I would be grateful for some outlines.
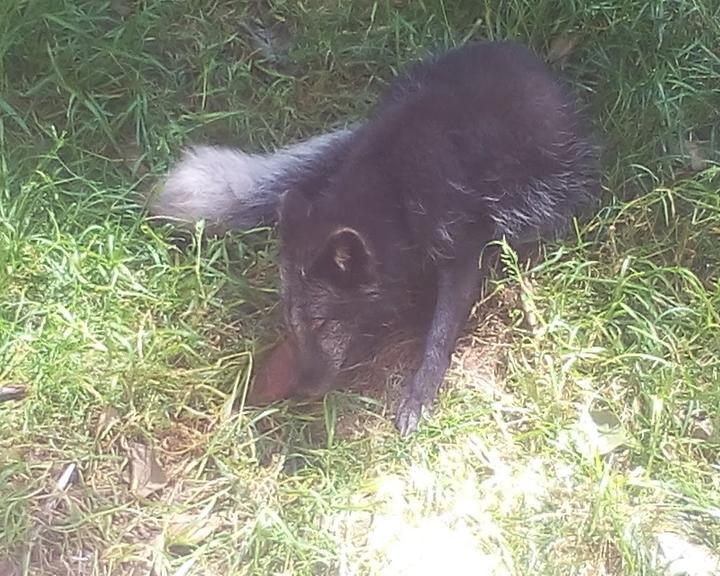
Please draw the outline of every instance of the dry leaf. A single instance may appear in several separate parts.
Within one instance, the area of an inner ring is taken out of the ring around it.
[[[560,35],[553,40],[550,45],[547,56],[547,61],[551,63],[557,63],[560,67],[564,66],[577,45],[580,39],[578,35],[571,34],[569,35]]]
[[[167,477],[165,472],[157,460],[153,449],[143,444],[136,442],[130,442],[128,445],[128,456],[130,464],[130,487],[133,492],[139,496],[146,497],[163,488],[167,483]]]
[[[628,440],[627,434],[621,422],[614,413],[606,409],[599,410],[583,410],[576,425],[576,441],[578,449],[582,454],[590,457],[596,454],[605,455],[626,444]]]
[[[133,9],[131,3],[127,0],[111,0],[110,5],[111,9],[117,13],[120,17],[125,18],[132,14]]]
[[[56,487],[57,491],[52,494],[43,507],[48,514],[56,510],[63,501],[65,501],[65,493],[76,477],[77,465],[76,463],[69,463],[63,470],[56,482]],[[3,576],[1,572],[0,571],[0,576]]]
[[[708,166],[708,160],[702,147],[698,142],[687,140],[685,143],[685,148],[689,161],[689,166],[692,171],[697,172],[701,171]]]
[[[165,540],[169,546],[197,546],[206,540],[221,526],[222,522],[220,517],[211,515],[215,504],[213,499],[204,509],[197,514],[180,514],[175,516],[165,531]]]
[[[57,487],[59,491],[66,491],[73,479],[77,466],[74,462],[65,467],[57,482]]]

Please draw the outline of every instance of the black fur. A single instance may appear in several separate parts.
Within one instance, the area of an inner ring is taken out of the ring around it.
[[[425,335],[423,363],[409,382],[396,418],[399,430],[404,434],[415,430],[424,410],[430,409],[446,372],[458,334],[466,320],[484,273],[478,261],[486,243],[505,237],[515,244],[559,234],[599,190],[596,153],[582,126],[578,107],[571,93],[530,51],[510,43],[485,43],[465,46],[412,68],[392,84],[372,119],[333,150],[325,166],[298,180],[283,199],[279,227],[285,317],[298,349],[301,385],[307,393],[320,393],[338,384],[344,372],[370,359],[387,333],[409,326]]]

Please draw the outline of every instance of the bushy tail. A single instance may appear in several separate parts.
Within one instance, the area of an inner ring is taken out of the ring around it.
[[[154,216],[187,225],[204,219],[211,231],[222,232],[231,229],[245,230],[274,223],[277,217],[278,204],[289,183],[294,181],[298,174],[313,166],[322,166],[322,158],[350,136],[352,130],[340,130],[311,138],[269,154],[248,154],[236,149],[207,146],[197,146],[185,151],[180,161],[170,172],[162,188],[150,202],[150,211]]]

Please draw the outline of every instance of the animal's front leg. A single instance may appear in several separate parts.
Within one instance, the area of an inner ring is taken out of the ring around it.
[[[482,275],[478,254],[473,253],[444,265],[438,272],[438,293],[432,323],[426,340],[422,364],[410,381],[403,393],[403,397],[396,416],[396,426],[402,435],[408,435],[416,430],[423,412],[431,410],[438,391],[449,365],[456,341],[476,299]]]

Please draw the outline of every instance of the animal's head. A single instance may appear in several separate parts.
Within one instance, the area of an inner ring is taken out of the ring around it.
[[[279,229],[281,244],[281,273],[284,318],[294,346],[298,370],[298,394],[317,395],[347,381],[345,373],[372,360],[384,344],[389,333],[405,328],[408,320],[415,322],[425,307],[417,297],[418,289],[431,286],[417,277],[424,274],[420,249],[408,230],[404,211],[384,179],[373,171],[348,169],[338,174],[326,174],[285,195],[280,208]]]
[[[387,312],[380,300],[382,284],[378,270],[377,257],[369,241],[358,229],[346,225],[306,234],[302,239],[287,231],[283,236],[281,273],[283,288],[283,306],[284,318],[296,349],[298,376],[298,392],[307,395],[322,394],[337,384],[339,374],[368,359],[374,343],[387,320]]]

